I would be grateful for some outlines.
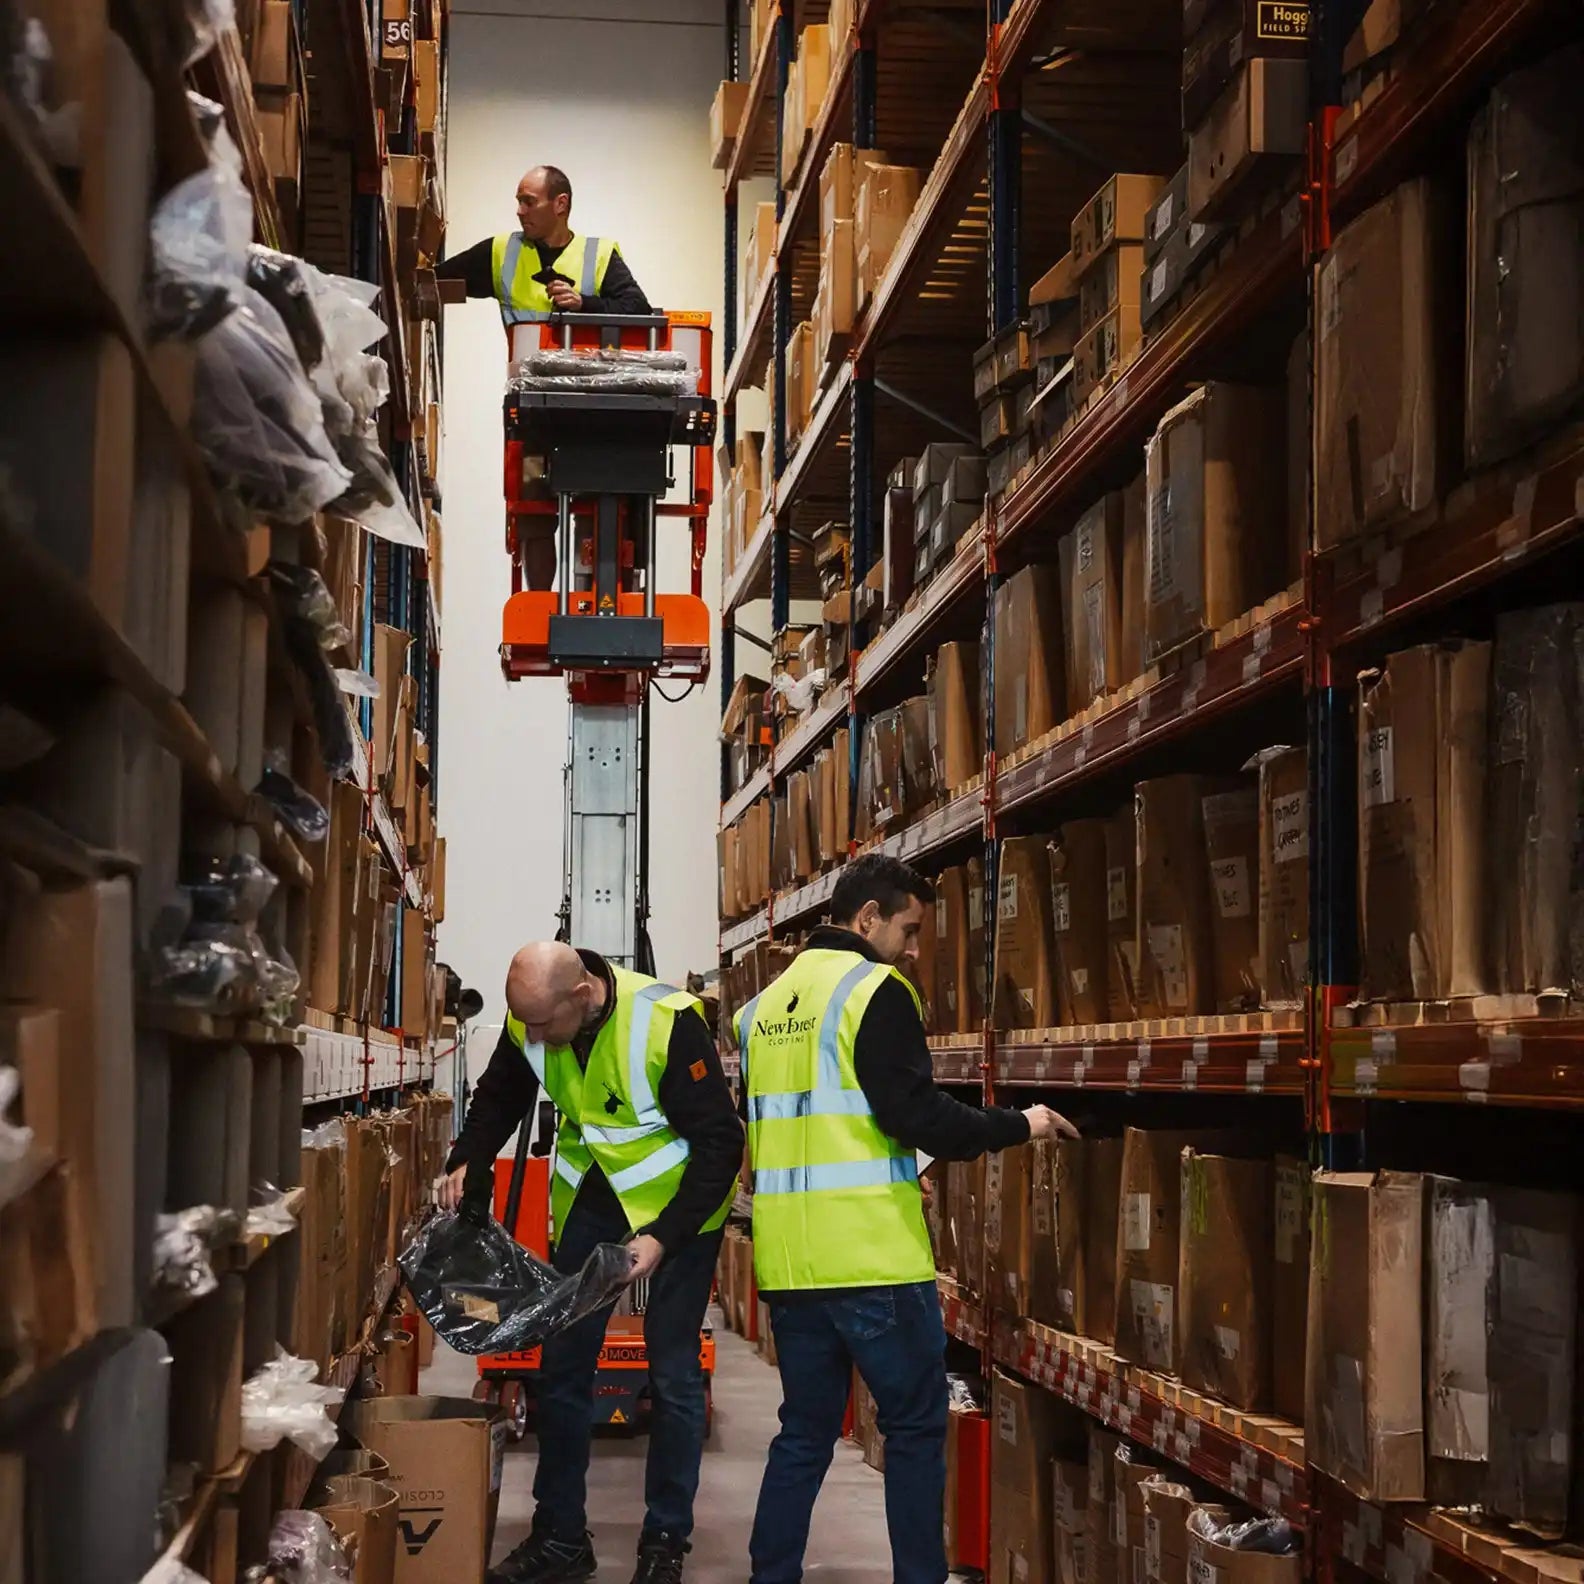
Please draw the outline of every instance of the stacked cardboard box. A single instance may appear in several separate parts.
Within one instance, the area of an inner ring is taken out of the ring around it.
[[[1140,308],[1145,220],[1164,183],[1153,175],[1117,174],[1110,179],[1078,212],[1073,221],[1071,255],[1079,291],[1079,337],[1074,352],[1074,406],[1081,407],[1090,394],[1107,386],[1133,356],[1141,337]]]
[[[1271,748],[1256,756],[1259,779],[1259,942],[1258,975],[1261,1004],[1269,1008],[1300,1005],[1309,981],[1309,812],[1307,751],[1303,748]]]
[[[916,168],[890,165],[867,166],[858,176],[854,218],[854,232],[857,261],[858,308],[861,312],[872,298],[918,200],[921,183],[920,173]]]
[[[750,310],[770,270],[774,267],[777,242],[777,220],[775,202],[761,202],[753,206],[750,222],[743,227],[746,233],[742,263],[739,310],[740,322],[745,324]]]
[[[973,367],[974,398],[979,407],[981,442],[987,453],[987,486],[992,494],[1002,493],[1010,476],[1030,456],[1031,408],[1035,393],[1035,340],[1030,323],[1018,323],[985,343],[975,356]],[[1013,453],[1021,451],[1021,462]]]
[[[859,306],[857,279],[858,249],[855,220],[858,196],[872,169],[887,164],[882,151],[856,148],[847,142],[834,144],[819,174],[820,272],[813,313],[816,368],[824,371],[845,353]]]
[[[917,458],[902,458],[888,475],[882,506],[882,584],[881,595],[884,621],[889,621],[904,605],[914,588],[916,522],[914,504],[913,481],[917,466]],[[921,531],[927,536],[931,524],[923,523]]]
[[[1107,494],[1088,510],[1059,544],[1066,670],[1066,705],[1068,717],[1077,715],[1098,699],[1129,682],[1143,671],[1144,568],[1146,535],[1146,480],[1142,474],[1125,490]]]
[[[995,652],[998,658],[991,740],[994,752],[1003,761],[1059,724],[1067,713],[1058,568],[1037,564],[1025,567],[1001,584],[994,593]]]
[[[984,744],[981,717],[981,688],[979,645],[969,642],[950,642],[942,644],[930,661],[926,682],[931,742],[936,784],[943,793],[954,792],[983,772]]]
[[[1095,819],[1067,821],[1048,845],[1057,1014],[1062,1025],[1101,1023],[1109,1018],[1106,922],[1106,821]]]
[[[724,170],[729,165],[739,133],[743,113],[747,103],[749,84],[745,82],[726,80],[720,83],[710,109],[709,130],[713,169]]]
[[[1009,837],[1000,845],[994,966],[993,1018],[998,1029],[1054,1027],[1056,1010],[1052,969],[1054,946],[1048,847],[1045,837]]]
[[[961,443],[937,443],[925,447],[915,464],[912,481],[913,501],[913,585],[922,586],[933,570],[952,558],[957,543],[979,518],[985,502],[985,463],[972,447]]]
[[[1082,1417],[1038,1387],[997,1370],[992,1383],[990,1578],[1028,1580],[1030,1584],[1049,1584],[1052,1549],[1052,1459],[1059,1450],[1075,1456],[1082,1445]]]
[[[1307,0],[1188,0],[1184,10],[1183,123],[1189,142],[1188,209],[1193,221],[1216,220],[1236,216],[1254,203],[1260,192],[1292,170],[1303,150],[1307,122],[1309,10]]]
[[[921,695],[897,707],[878,713],[867,722],[860,761],[857,794],[857,835],[860,840],[896,829],[931,802],[936,792],[933,756],[931,750],[929,700]]]
[[[1143,267],[1140,308],[1141,327],[1147,331],[1190,284],[1211,257],[1225,228],[1213,222],[1190,218],[1188,206],[1189,166],[1185,164],[1162,192],[1146,215],[1142,257]]]
[[[811,321],[804,320],[795,326],[787,341],[783,406],[786,440],[789,454],[811,422],[819,387],[814,354],[814,328]]]
[[[937,1032],[967,1033],[977,1031],[983,1025],[985,973],[983,931],[983,898],[982,865],[975,859],[965,865],[948,869],[936,877],[936,936]]]
[[[790,65],[786,91],[781,103],[781,179],[784,187],[796,185],[803,151],[823,105],[830,81],[831,69],[831,35],[827,24],[816,24],[803,29],[799,36],[797,53]]]
[[[1480,846],[1483,831],[1491,645],[1482,643],[1426,645],[1390,656],[1383,670],[1360,677],[1359,742],[1359,811],[1365,995],[1376,1000],[1433,1000],[1478,994],[1486,988],[1485,927]]]

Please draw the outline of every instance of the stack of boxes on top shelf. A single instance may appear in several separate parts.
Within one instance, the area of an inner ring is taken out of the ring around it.
[[[857,252],[854,217],[857,193],[874,167],[884,167],[886,157],[876,150],[860,150],[845,142],[833,145],[819,174],[819,202],[820,272],[812,314],[811,355],[815,390],[827,383],[848,348],[857,313]]]
[[[1074,352],[1073,407],[1080,410],[1092,394],[1108,387],[1136,353],[1141,334],[1140,302],[1146,217],[1165,184],[1159,177],[1139,174],[1119,174],[1111,177],[1077,214],[1072,226],[1071,260],[1079,298],[1079,338]]]
[[[773,468],[766,434],[750,431],[739,435],[736,444],[736,464],[732,465],[731,454],[724,445],[717,449],[717,476],[721,482],[720,518],[723,547],[723,576],[730,577],[747,548],[771,504],[767,482],[773,490]]]

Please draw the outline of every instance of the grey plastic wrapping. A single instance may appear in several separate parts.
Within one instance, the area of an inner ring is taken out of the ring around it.
[[[515,391],[603,391],[613,393],[670,396],[697,395],[701,371],[683,353],[606,349],[576,350],[542,349],[511,363],[508,374],[508,389]]]
[[[1186,1524],[1190,1532],[1226,1549],[1277,1555],[1291,1555],[1301,1550],[1299,1536],[1286,1519],[1261,1516],[1218,1521],[1214,1509],[1201,1506],[1192,1509]]]
[[[443,1212],[428,1220],[400,1256],[400,1269],[409,1291],[442,1340],[461,1353],[472,1355],[524,1349],[538,1344],[613,1303],[626,1286],[632,1259],[625,1247],[599,1244],[577,1273],[565,1276],[518,1245],[497,1221],[465,1212]]]
[[[252,199],[240,175],[240,158],[223,126],[216,134],[216,147],[208,166],[179,182],[156,203],[150,222],[149,267],[145,291],[149,330],[152,337],[193,339],[208,333],[239,304],[243,290],[253,221]]]

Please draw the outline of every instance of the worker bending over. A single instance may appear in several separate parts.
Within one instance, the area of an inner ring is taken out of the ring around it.
[[[652,308],[611,238],[581,236],[570,229],[571,184],[564,172],[553,166],[537,166],[522,177],[515,193],[519,230],[490,237],[435,266],[437,279],[464,281],[469,298],[495,297],[508,333],[514,325],[548,319],[554,312],[605,315],[649,315]],[[553,587],[557,570],[554,520],[525,517],[518,519],[525,583],[530,590],[547,591]]]
[[[783,1390],[781,1428],[769,1452],[750,1544],[752,1584],[798,1584],[812,1511],[842,1427],[854,1365],[873,1395],[885,1444],[885,1498],[894,1584],[943,1584],[948,1572],[943,1527],[948,1400],[944,1330],[915,1154],[960,1161],[1074,1129],[1042,1104],[1019,1111],[963,1105],[936,1088],[918,994],[896,965],[917,958],[924,906],[935,898],[932,884],[895,858],[869,854],[848,865],[833,890],[830,925],[816,929],[789,969],[738,1014],[753,1182],[753,1247],[760,1294],[769,1307]]]
[[[488,1206],[495,1158],[544,1089],[561,1114],[552,1192],[553,1263],[560,1272],[576,1272],[597,1244],[631,1238],[632,1280],[652,1276],[644,1322],[653,1410],[645,1489],[646,1511],[633,1584],[679,1584],[690,1535],[706,1424],[706,1394],[700,1359],[700,1335],[742,1153],[742,1131],[712,1038],[694,997],[562,943],[537,943],[518,951],[505,984],[509,1015],[447,1164],[440,1200],[452,1209],[464,1198]],[[544,1344],[537,1391],[538,1458],[533,1531],[490,1576],[492,1584],[561,1584],[590,1577],[597,1567],[586,1517],[586,1483],[593,1419],[593,1387],[610,1309],[584,1319]]]

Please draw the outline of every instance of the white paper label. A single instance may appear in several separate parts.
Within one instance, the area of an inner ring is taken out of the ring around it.
[[[1123,1205],[1124,1245],[1126,1252],[1147,1252],[1151,1245],[1151,1195],[1146,1192],[1126,1194]]]
[[[1071,984],[1074,994],[1080,996],[1087,994],[1089,981],[1089,974],[1087,968],[1075,968],[1070,973]]]
[[[997,1426],[999,1438],[1006,1444],[1015,1447],[1018,1443],[1016,1402],[1010,1395],[1002,1394],[997,1405]]]
[[[1275,1252],[1278,1263],[1290,1265],[1295,1262],[1298,1247],[1304,1231],[1303,1221],[1304,1209],[1303,1173],[1301,1168],[1278,1166],[1276,1175],[1275,1234]]]
[[[1071,928],[1070,895],[1070,885],[1066,883],[1057,883],[1052,885],[1053,928],[1055,933],[1060,934],[1068,932]]]
[[[1212,885],[1220,917],[1229,919],[1249,917],[1251,910],[1251,897],[1247,860],[1241,856],[1235,856],[1211,862]]]
[[[1190,1553],[1188,1572],[1190,1584],[1220,1584],[1218,1569],[1208,1562],[1201,1548],[1197,1545],[1193,1545]]]
[[[1164,295],[1168,282],[1168,260],[1162,259],[1155,266],[1150,277],[1149,296],[1151,303],[1159,301]]]
[[[1300,789],[1280,798],[1274,799],[1271,804],[1272,826],[1272,859],[1276,864],[1307,859],[1309,855],[1309,815],[1307,789]]]
[[[948,930],[948,910],[944,894],[937,896],[935,905],[936,927],[937,937],[944,937]]]
[[[1018,875],[1009,871],[1000,877],[998,915],[1001,921],[1011,921],[1016,919],[1019,913],[1018,896]]]
[[[1144,1362],[1150,1368],[1169,1371],[1174,1367],[1174,1288],[1168,1283],[1152,1283],[1134,1280],[1130,1284],[1133,1312],[1144,1354]]]
[[[1107,914],[1108,922],[1117,922],[1124,921],[1128,918],[1127,895],[1128,869],[1124,866],[1107,869]]]
[[[1235,1361],[1240,1351],[1240,1334],[1236,1329],[1217,1324],[1214,1328],[1218,1350],[1226,1361]]]
[[[1171,228],[1174,215],[1174,194],[1168,192],[1161,200],[1155,212],[1156,221],[1153,239],[1157,240],[1168,234]]]
[[[1186,1007],[1188,999],[1188,979],[1182,926],[1172,925],[1151,925],[1148,930],[1148,944],[1151,956],[1161,979],[1163,1002],[1170,1007]]]
[[[1394,775],[1393,731],[1389,725],[1375,728],[1366,734],[1361,768],[1363,800],[1367,808],[1395,802]]]

